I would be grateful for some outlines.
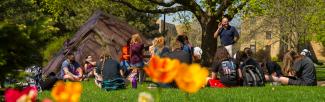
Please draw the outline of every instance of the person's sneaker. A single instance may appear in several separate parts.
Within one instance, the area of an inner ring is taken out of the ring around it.
[[[150,85],[146,88],[150,89],[154,89],[158,87],[157,86],[156,84],[148,84]]]
[[[271,82],[272,86],[277,86],[282,85],[278,82],[272,82],[272,84]]]

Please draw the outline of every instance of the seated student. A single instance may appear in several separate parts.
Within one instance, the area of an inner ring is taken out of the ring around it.
[[[283,66],[284,74],[288,76],[284,76],[282,77],[270,76],[265,76],[266,79],[272,81],[278,82],[285,85],[296,85],[313,86],[317,85],[316,76],[316,71],[315,67],[313,63],[309,58],[298,54],[298,53],[294,51],[290,51],[286,53],[284,57],[284,68]]]
[[[225,85],[226,87],[237,86],[241,84],[238,81],[238,80],[241,76],[241,71],[235,63],[234,59],[232,59],[225,47],[218,47],[216,52],[213,64],[211,69],[212,73],[211,75],[211,79],[217,79],[217,75],[221,76],[220,77],[219,80],[220,78],[221,83]]]
[[[79,64],[75,61],[75,57],[73,53],[69,53],[67,54],[67,58],[62,64],[60,74],[62,79],[64,80],[75,81],[80,81],[82,80],[82,76],[83,76],[82,70]]]
[[[96,75],[95,83],[100,87],[102,87],[102,83],[105,81],[109,81],[117,79],[123,79],[121,78],[125,75],[124,74],[122,70],[119,63],[116,60],[112,59],[110,55],[106,54],[105,53],[102,57],[101,55],[100,61],[97,65],[96,72],[95,77]]]
[[[260,64],[261,68],[263,69],[264,75],[273,75],[278,77],[282,76],[282,73],[280,65],[273,61],[271,61],[271,59],[267,51],[263,51],[263,55],[266,55],[264,56],[263,57]]]
[[[172,52],[168,52],[170,53],[164,55],[163,57],[167,57],[172,59],[176,59],[180,61],[181,63],[185,63],[189,64],[190,62],[190,57],[189,53],[186,52],[181,49],[182,48],[182,44],[178,41],[174,40],[176,41],[173,41],[172,50]],[[156,84],[158,85],[158,87],[168,88],[173,87],[177,87],[175,82],[171,82],[173,83],[164,84],[160,83]]]
[[[194,63],[200,63],[201,61],[201,57],[203,52],[201,48],[199,47],[194,47],[193,50],[193,58],[192,58]]]
[[[182,44],[182,50],[190,54],[191,58],[190,56],[190,63],[192,63],[192,50],[191,45],[190,45],[188,40],[187,37],[188,36],[182,35],[178,35],[176,39],[178,41]]]
[[[248,69],[243,69],[247,66],[253,66],[257,69],[251,69],[256,71],[253,71],[254,75],[258,75],[254,77],[260,76],[258,77],[260,78],[256,78],[256,83],[252,83],[251,80],[249,80],[245,79],[249,77],[246,77],[246,78],[242,75],[246,73],[242,72],[240,80],[242,83],[240,84],[251,86],[251,85],[255,86],[255,85],[259,86],[263,86],[264,84],[265,78],[263,77],[264,75],[263,71],[259,63],[252,57],[253,55],[253,54],[250,48],[245,48],[244,51],[240,51],[237,53],[236,54],[236,62],[239,66],[239,70],[240,69],[243,71]]]
[[[94,75],[94,69],[96,65],[96,63],[97,62],[93,61],[92,56],[87,56],[85,60],[84,69],[84,71],[85,77],[89,77]]]
[[[156,40],[156,44],[154,50],[154,55],[162,57],[160,56],[163,56],[169,52],[169,50],[165,45],[165,41],[164,37],[158,37]]]
[[[172,47],[172,52],[171,52],[165,55],[167,56],[164,57],[168,57],[172,59],[178,59],[180,62],[189,64],[190,62],[190,54],[186,52],[181,49],[182,48],[182,44],[178,41],[174,41]]]

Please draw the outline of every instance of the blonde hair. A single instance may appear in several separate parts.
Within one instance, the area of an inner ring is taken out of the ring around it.
[[[141,43],[142,41],[142,40],[139,34],[138,33],[133,35],[132,34],[131,43]]]
[[[165,44],[164,37],[162,36],[160,37],[158,37],[156,42],[156,46],[160,48],[164,47],[164,42]]]

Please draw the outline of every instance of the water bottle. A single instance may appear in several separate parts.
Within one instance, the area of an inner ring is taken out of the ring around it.
[[[131,84],[132,82],[132,88],[137,88],[137,82],[136,77],[133,77],[132,80]]]

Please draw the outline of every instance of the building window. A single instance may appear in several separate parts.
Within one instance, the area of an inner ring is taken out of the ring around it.
[[[272,39],[272,35],[271,31],[266,31],[266,39]]]

